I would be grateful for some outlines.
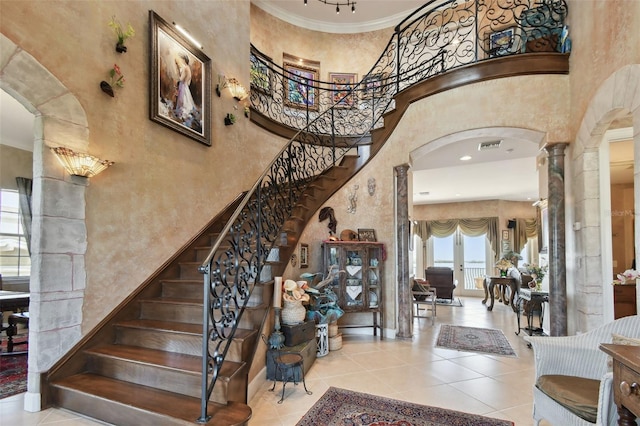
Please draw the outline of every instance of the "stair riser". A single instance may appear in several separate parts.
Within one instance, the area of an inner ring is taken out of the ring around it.
[[[88,364],[89,371],[100,375],[159,389],[193,397],[200,398],[201,378],[199,374],[171,370],[152,365],[136,363],[127,360],[98,356],[90,356]],[[245,374],[240,374],[231,378],[221,377],[217,381],[211,396],[210,400],[218,403],[225,404],[229,401],[239,401],[238,395],[229,395],[227,390],[239,388],[233,384],[233,380],[241,380],[246,386]]]
[[[180,264],[180,279],[202,279],[203,275],[198,271],[198,265],[191,263],[187,264]]]
[[[174,298],[197,299],[203,297],[203,291],[204,281],[196,283],[188,282],[184,283],[174,282],[164,282],[162,288],[162,297]]]
[[[117,327],[116,340],[115,344],[121,344],[160,350],[177,353],[181,353],[190,355],[201,356],[202,352],[202,340],[201,336],[197,336],[175,333],[171,333],[155,330],[148,330],[132,328]]]
[[[149,330],[136,328],[122,327],[116,327],[116,344],[120,344],[141,347],[191,355],[201,356],[202,352],[202,341],[201,336],[197,336],[186,334],[174,333],[170,333],[159,330]],[[238,340],[234,339],[231,343],[227,355],[226,360],[236,362],[243,362],[248,356],[250,352],[249,343],[243,340]]]
[[[92,395],[70,389],[59,388],[55,385],[51,387],[56,405],[92,418],[98,419],[111,424],[122,426],[171,426],[176,425],[189,426],[193,426],[194,422],[189,422],[140,409],[129,405],[96,397]],[[195,413],[196,419],[199,413]]]
[[[147,301],[143,301],[141,304],[141,319],[145,319],[171,321],[196,324],[202,324],[203,310],[202,306],[191,304],[156,303]]]

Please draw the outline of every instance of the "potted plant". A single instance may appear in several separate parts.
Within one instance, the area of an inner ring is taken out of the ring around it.
[[[120,23],[116,19],[114,14],[111,19],[108,25],[113,29],[116,34],[117,38],[116,51],[120,53],[124,53],[127,51],[127,47],[124,44],[127,38],[132,37],[136,34],[132,26],[128,22],[126,31],[124,31]]]
[[[236,119],[235,115],[230,113],[228,113],[224,119],[225,126],[226,125],[232,125],[235,123]]]

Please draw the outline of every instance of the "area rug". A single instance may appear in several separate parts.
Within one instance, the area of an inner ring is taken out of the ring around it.
[[[462,302],[460,298],[454,299],[443,299],[437,298],[435,302],[439,305],[450,306],[462,307],[463,306]]]
[[[21,393],[26,392],[27,388],[27,353],[14,354],[16,355],[6,354],[0,355],[0,399]]]
[[[418,404],[331,387],[327,391],[312,407],[295,426],[463,426],[514,426],[513,422],[445,409]]]
[[[461,351],[476,352],[506,356],[516,356],[516,354],[502,331],[498,329],[477,328],[473,327],[457,326],[445,324],[441,326],[436,346],[449,349],[453,349]]]

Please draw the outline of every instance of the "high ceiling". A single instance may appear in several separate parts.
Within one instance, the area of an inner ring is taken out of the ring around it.
[[[511,135],[498,138],[494,135],[479,133],[467,134],[435,149],[431,148],[430,140],[421,141],[423,146],[411,153],[414,203],[420,204],[499,199],[517,201],[538,200],[538,177],[536,157],[539,153],[539,141]],[[418,8],[423,5],[424,1],[396,0],[356,0],[356,12],[352,14],[348,6],[340,7],[340,14],[336,14],[336,5],[323,4],[323,0],[307,0],[306,7],[303,0],[251,0],[253,4],[292,24],[319,31],[342,33],[352,33],[392,27]],[[31,151],[33,147],[33,115],[11,96],[0,89],[0,143]],[[633,144],[631,140],[615,136],[616,142],[611,144],[611,183],[633,182],[633,162],[627,159],[633,158]],[[491,142],[502,140],[499,148],[483,151],[478,151],[478,145],[483,142]],[[613,127],[622,128],[630,126],[630,120],[616,122]],[[473,157],[467,161],[459,160],[464,154]],[[632,129],[628,129],[623,135],[632,133]],[[347,0],[338,0],[343,4]]]

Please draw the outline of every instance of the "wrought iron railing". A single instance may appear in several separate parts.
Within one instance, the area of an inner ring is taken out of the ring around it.
[[[352,148],[370,142],[370,130],[382,125],[383,114],[393,108],[394,96],[411,85],[452,69],[501,55],[516,54],[549,46],[555,50],[562,45],[561,33],[567,11],[565,0],[541,0],[530,6],[530,0],[460,1],[440,1],[432,0],[398,25],[394,34],[376,63],[361,81],[339,91],[330,83],[296,74],[270,61],[252,46],[251,65],[252,88],[250,100],[253,110],[298,132],[282,149],[248,192],[221,232],[200,269],[204,276],[203,346],[201,414],[198,421],[205,422],[207,418],[207,405],[233,337],[246,307],[251,303],[250,296],[255,283],[261,279],[268,255],[279,243],[283,226],[308,186],[315,178],[335,165]],[[505,44],[498,36],[508,38]],[[361,165],[370,158],[361,158]],[[362,150],[361,157],[366,156],[366,150]]]

